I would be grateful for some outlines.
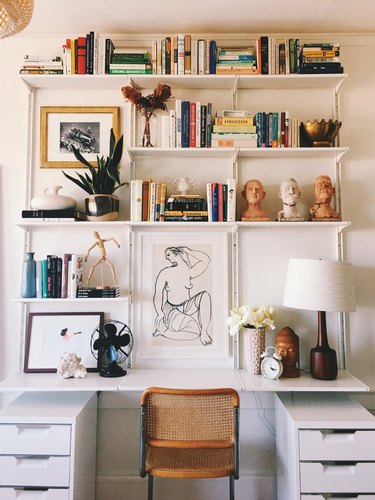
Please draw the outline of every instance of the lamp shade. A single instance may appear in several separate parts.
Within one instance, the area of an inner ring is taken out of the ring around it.
[[[355,297],[354,284],[352,274],[352,265],[349,263],[338,261],[318,259],[290,259],[288,268],[283,301],[283,305],[294,308],[319,311],[340,312],[347,312],[355,310]]]
[[[33,14],[34,0],[0,0],[0,38],[4,38],[18,33],[24,29],[29,23]]]

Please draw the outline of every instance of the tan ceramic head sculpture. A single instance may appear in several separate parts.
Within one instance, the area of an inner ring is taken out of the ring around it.
[[[246,182],[243,190],[241,194],[246,199],[247,207],[242,211],[241,216],[241,221],[268,221],[269,218],[266,212],[261,208],[261,204],[266,195],[266,193],[262,184],[259,180],[255,179],[251,179]]]
[[[316,221],[325,221],[340,220],[340,216],[331,206],[331,201],[335,191],[330,177],[327,175],[320,175],[316,178],[314,187],[315,197],[315,204],[310,209],[311,220]]]

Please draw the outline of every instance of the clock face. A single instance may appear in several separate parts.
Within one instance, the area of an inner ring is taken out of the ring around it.
[[[267,357],[265,358],[264,358],[261,364],[261,371],[264,377],[271,379],[276,379],[280,377],[282,373],[283,369],[283,366],[281,362],[273,357]]]

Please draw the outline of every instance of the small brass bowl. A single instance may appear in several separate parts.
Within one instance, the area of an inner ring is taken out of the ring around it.
[[[314,121],[301,122],[300,133],[300,143],[301,147],[330,147],[334,146],[334,141],[338,133],[342,123],[338,121],[328,120],[323,119],[319,121],[315,119]]]

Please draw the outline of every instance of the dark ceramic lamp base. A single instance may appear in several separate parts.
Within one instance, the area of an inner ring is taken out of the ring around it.
[[[318,341],[315,348],[311,349],[310,356],[310,366],[311,376],[314,378],[324,380],[334,380],[337,376],[338,372],[336,352],[329,346],[328,342],[326,326],[326,313],[323,311],[318,311]]]

